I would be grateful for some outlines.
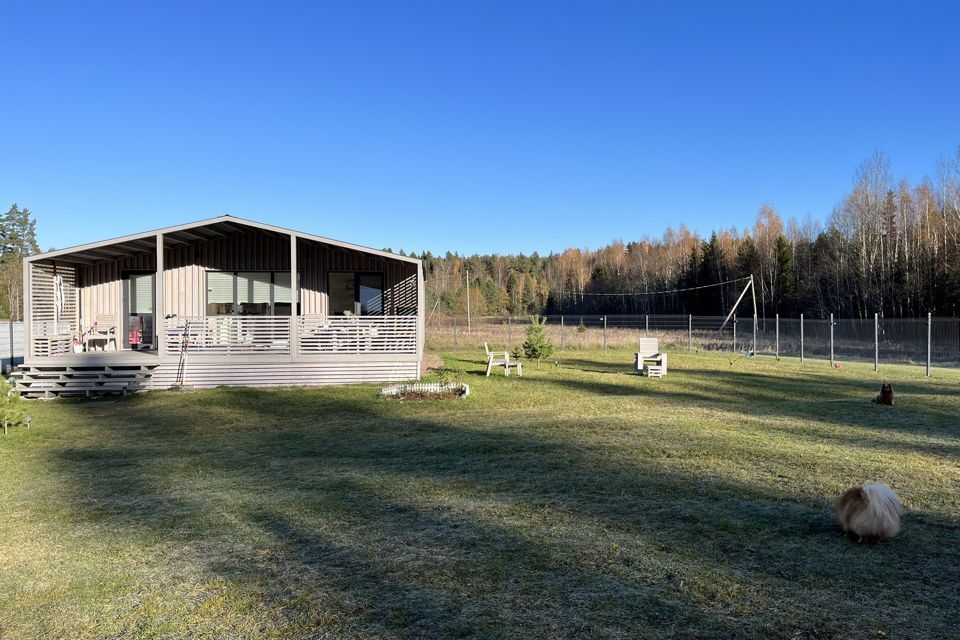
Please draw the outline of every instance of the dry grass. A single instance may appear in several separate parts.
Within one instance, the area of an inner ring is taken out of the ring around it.
[[[61,402],[31,405],[35,427],[0,439],[0,638],[300,638],[583,637],[624,638],[927,638],[952,636],[960,623],[960,546],[956,545],[960,504],[959,374],[943,370],[927,381],[913,369],[887,368],[880,378],[866,367],[740,359],[674,352],[668,377],[653,381],[628,374],[629,352],[584,352],[524,372],[525,378],[483,377],[480,357],[446,353],[447,367],[462,368],[473,393],[466,400],[406,403],[377,399],[374,386],[313,390],[158,392],[112,402]],[[847,485],[867,479],[885,480],[905,502],[904,533],[880,546],[857,545],[846,539],[832,520],[831,503]],[[871,405],[882,379],[895,384],[897,407]]]

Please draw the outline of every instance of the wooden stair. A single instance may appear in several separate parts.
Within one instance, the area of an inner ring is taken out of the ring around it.
[[[51,398],[65,396],[91,396],[118,393],[123,395],[141,389],[146,381],[150,378],[156,365],[142,365],[32,366],[21,365],[11,376],[11,382],[20,395],[29,398]]]

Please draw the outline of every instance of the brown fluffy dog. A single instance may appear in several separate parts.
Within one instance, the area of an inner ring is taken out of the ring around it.
[[[850,488],[842,495],[836,506],[836,514],[845,532],[852,536],[856,536],[859,542],[879,542],[897,535],[900,529],[900,516],[903,508],[897,495],[890,487],[882,483],[865,483],[860,486]]]
[[[892,387],[889,383],[882,383],[880,394],[872,401],[875,403],[893,406],[894,404],[894,395]]]

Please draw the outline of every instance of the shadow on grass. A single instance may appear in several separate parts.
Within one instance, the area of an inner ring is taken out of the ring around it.
[[[147,530],[169,542],[206,544],[222,550],[203,559],[207,571],[252,592],[282,619],[307,626],[333,625],[332,632],[413,637],[714,637],[867,636],[881,629],[908,636],[945,628],[956,611],[960,550],[948,543],[953,524],[931,513],[907,522],[905,535],[878,549],[850,545],[833,525],[826,502],[806,500],[759,478],[736,482],[656,457],[620,457],[576,437],[582,422],[552,420],[549,428],[470,423],[377,401],[355,389],[348,392],[222,390],[181,396],[178,406],[135,398],[98,421],[104,444],[64,450],[55,461],[66,476],[78,519],[127,530]],[[634,393],[619,383],[536,381],[594,394]],[[226,526],[209,508],[210,492],[221,500],[254,535]],[[191,472],[200,469],[214,479],[196,486]],[[223,424],[222,406],[244,425]],[[332,624],[316,617],[333,609],[340,614]],[[902,591],[911,597],[891,606],[890,594]],[[675,399],[690,403],[697,396],[680,392]]]
[[[624,371],[622,366],[599,378],[586,379],[563,377],[544,379],[541,383],[577,392],[603,396],[630,396],[661,399],[665,402],[743,411],[757,417],[768,417],[772,428],[782,428],[791,432],[878,448],[910,449],[918,452],[960,458],[960,395],[947,383],[922,384],[897,381],[898,404],[892,408],[871,403],[880,384],[869,386],[860,381],[822,375],[791,378],[741,370],[729,371],[714,369],[673,369],[669,379],[650,383]],[[860,434],[825,433],[819,429],[796,425],[780,426],[784,417],[859,429]],[[878,431],[906,436],[900,439],[870,437]],[[920,404],[912,398],[927,396],[942,402]],[[581,365],[589,361],[575,361]]]

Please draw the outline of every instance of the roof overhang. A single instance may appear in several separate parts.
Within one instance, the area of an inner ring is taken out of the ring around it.
[[[419,259],[362,246],[228,215],[154,230],[145,232],[38,254],[26,258],[26,262],[42,262],[51,261],[90,264],[120,257],[156,251],[156,237],[162,235],[166,246],[173,244],[187,244],[206,241],[251,230],[297,238],[329,245],[347,250],[378,256],[383,258],[419,264]]]

